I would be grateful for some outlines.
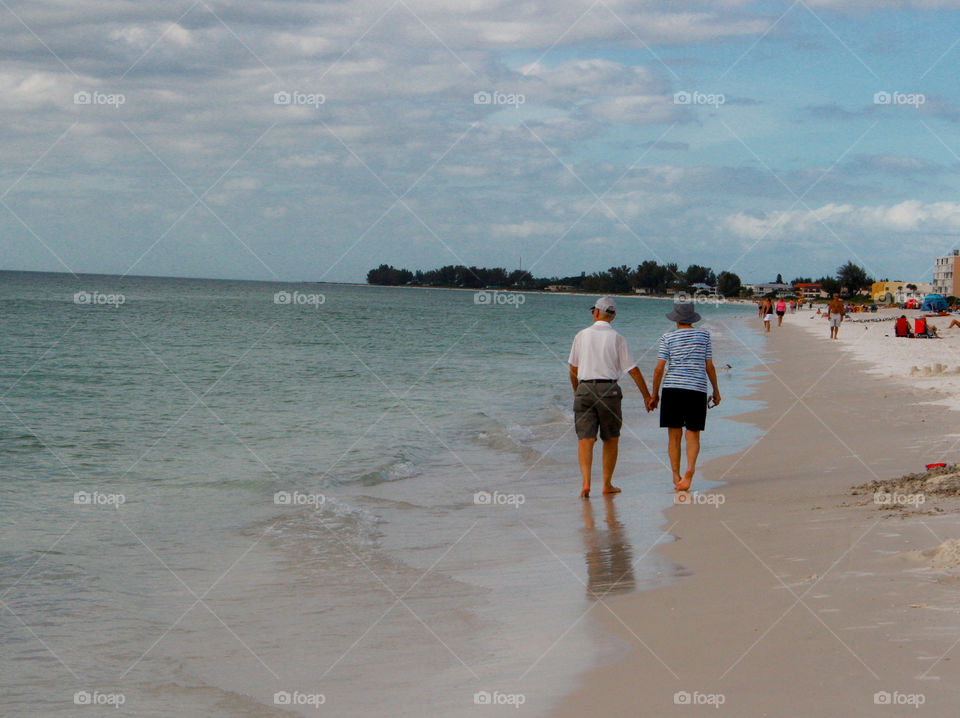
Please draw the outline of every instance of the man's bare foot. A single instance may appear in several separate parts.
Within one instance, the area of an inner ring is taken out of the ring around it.
[[[677,486],[678,487],[681,482],[681,477],[679,473],[674,473],[673,478],[673,482],[676,490]]]
[[[692,479],[695,471],[688,469],[684,476],[682,480],[676,484],[676,489],[679,491],[688,491],[692,483]]]
[[[581,490],[580,497],[582,499],[589,499],[590,489],[586,488]]]
[[[602,494],[613,494],[620,493],[621,489],[612,485],[606,485],[603,490]]]

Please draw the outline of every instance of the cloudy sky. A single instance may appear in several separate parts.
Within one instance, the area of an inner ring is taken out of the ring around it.
[[[362,281],[368,268],[384,262],[416,269],[462,263],[526,269],[549,276],[654,260],[706,264],[756,281],[829,273],[849,258],[864,264],[874,276],[929,281],[935,255],[960,246],[960,85],[960,0],[874,1],[868,11],[852,0],[645,2],[634,0],[278,0],[133,2],[129,0],[0,0],[0,269],[264,279]]]

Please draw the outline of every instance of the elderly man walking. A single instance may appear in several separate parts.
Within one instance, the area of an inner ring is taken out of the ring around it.
[[[614,299],[604,296],[591,307],[594,323],[575,335],[569,359],[569,375],[574,393],[574,410],[582,484],[581,499],[590,497],[593,450],[598,432],[602,441],[603,494],[620,493],[620,489],[612,485],[612,478],[618,455],[618,441],[622,424],[621,398],[622,392],[617,380],[625,373],[629,374],[642,394],[647,412],[653,410],[653,398],[623,336],[609,326],[617,313]]]

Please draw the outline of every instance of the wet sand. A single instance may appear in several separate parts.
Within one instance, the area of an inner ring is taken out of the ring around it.
[[[595,612],[602,626],[634,649],[616,664],[592,668],[553,713],[557,716],[665,716],[698,714],[724,716],[914,715],[953,716],[960,701],[960,608],[956,598],[960,578],[958,509],[955,498],[936,494],[894,507],[875,502],[862,485],[924,470],[925,463],[956,460],[960,438],[950,435],[958,416],[943,406],[925,404],[930,394],[873,374],[828,341],[786,323],[768,337],[767,375],[756,391],[767,408],[741,417],[766,433],[745,452],[712,461],[700,468],[693,489],[722,494],[724,501],[675,506],[666,512],[666,525],[677,540],[656,549],[691,574],[667,587],[602,599],[612,611]]]

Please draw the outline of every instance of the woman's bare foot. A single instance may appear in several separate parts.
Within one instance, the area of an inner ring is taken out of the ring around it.
[[[674,473],[673,476],[673,481],[675,489],[677,489],[682,480],[680,474],[678,473]]]
[[[680,482],[676,484],[677,491],[688,491],[692,483],[692,479],[694,475],[694,470],[688,469],[683,478]]]
[[[582,499],[589,499],[590,489],[586,488],[581,490],[580,497]]]
[[[621,489],[612,485],[606,485],[603,489],[603,494],[613,494],[620,493]]]

